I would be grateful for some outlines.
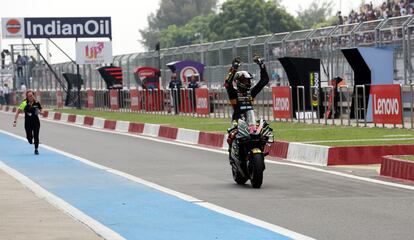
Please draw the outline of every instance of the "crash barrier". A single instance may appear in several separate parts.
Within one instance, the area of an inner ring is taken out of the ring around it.
[[[385,176],[402,179],[407,180],[414,181],[414,162],[412,161],[405,160],[399,159],[399,156],[384,156],[382,159],[380,174],[384,176]]]
[[[344,85],[335,87],[329,86],[318,88],[311,86],[309,92],[302,86],[293,87],[287,86],[267,87],[255,98],[255,111],[257,115],[267,120],[278,121],[348,126],[402,128],[414,128],[414,84],[406,86],[395,84],[387,84],[383,85],[362,85],[352,86]],[[90,110],[145,113],[165,115],[180,115],[198,117],[231,118],[233,109],[228,100],[226,89],[213,89],[201,88],[197,89],[140,90],[136,89],[128,90],[92,90],[82,91],[82,106]],[[66,93],[58,91],[37,91],[37,97],[46,108],[62,108],[61,100]],[[292,97],[294,92],[296,97]]]

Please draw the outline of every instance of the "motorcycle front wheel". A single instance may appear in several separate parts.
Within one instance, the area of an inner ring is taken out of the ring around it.
[[[253,188],[260,188],[263,182],[264,161],[264,157],[263,154],[253,154],[250,156],[249,163],[249,171],[251,184]]]
[[[232,172],[233,178],[236,183],[240,185],[244,185],[247,182],[248,178],[248,177],[243,176],[237,169],[235,166],[232,166]]]

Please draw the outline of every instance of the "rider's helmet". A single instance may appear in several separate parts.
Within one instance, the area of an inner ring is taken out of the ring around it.
[[[239,71],[237,72],[236,73],[234,79],[236,83],[237,88],[239,91],[246,92],[250,90],[251,86],[251,79],[254,77],[249,72],[245,71]]]

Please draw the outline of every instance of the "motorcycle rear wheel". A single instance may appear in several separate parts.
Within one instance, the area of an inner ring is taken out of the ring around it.
[[[264,161],[264,157],[263,154],[254,154],[250,157],[249,166],[250,181],[253,188],[260,188],[263,182]]]

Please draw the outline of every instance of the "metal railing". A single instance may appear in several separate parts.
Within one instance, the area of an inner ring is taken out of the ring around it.
[[[414,128],[414,84],[401,86],[401,92],[403,119],[402,124],[376,124],[367,118],[368,111],[367,98],[369,93],[364,85],[352,87],[346,85],[335,88],[330,86],[322,88],[317,100],[319,104],[315,106],[311,104],[306,105],[307,100],[305,94],[311,93],[308,100],[312,98],[312,86],[309,90],[302,86],[290,88],[290,96],[296,92],[296,111],[286,118],[274,118],[274,112],[272,89],[266,86],[256,98],[254,108],[257,115],[267,120],[273,121],[307,123],[347,126],[373,127]],[[229,102],[226,89],[221,88],[208,90],[208,114],[197,114],[197,106],[195,93],[193,89],[142,90],[117,90],[115,100],[109,90],[97,90],[81,91],[83,108],[100,111],[128,112],[146,114],[173,115],[179,115],[204,118],[204,117],[230,119],[232,115],[233,109]],[[46,108],[58,108],[66,106],[58,106],[57,91],[38,91],[37,96]],[[133,99],[131,91],[137,91],[138,99]],[[63,103],[67,93],[62,92]],[[117,108],[113,108],[113,101],[117,102]],[[15,98],[11,103],[19,103]],[[16,98],[17,94],[10,94]],[[91,92],[94,97],[89,97]],[[290,104],[291,109],[294,104]]]

